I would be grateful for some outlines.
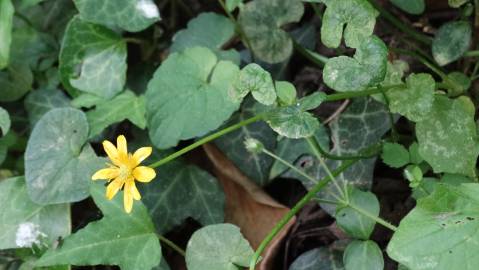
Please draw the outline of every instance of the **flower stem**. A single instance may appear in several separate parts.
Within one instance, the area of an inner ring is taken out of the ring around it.
[[[355,204],[348,203],[347,206],[351,208],[361,214],[371,219],[389,229],[394,232],[397,231],[398,228],[385,220],[379,217],[374,215],[363,209],[354,205]]]
[[[313,63],[322,68],[325,65],[329,58],[325,56],[321,55],[306,48],[305,48],[300,44],[293,38],[291,38],[293,41],[294,48],[302,55]]]
[[[185,257],[185,250],[184,250],[178,246],[170,240],[159,234],[157,234],[157,236],[161,242],[165,243],[168,246],[177,252],[184,257]]]
[[[149,165],[149,167],[154,168],[158,167],[173,160],[186,153],[204,144],[214,140],[224,135],[234,131],[242,127],[247,125],[258,121],[264,119],[264,114],[258,114],[258,115],[251,117],[233,125],[216,132],[201,139],[192,144],[185,147],[154,163]]]
[[[318,182],[318,180],[311,176],[307,174],[303,171],[299,169],[298,168],[287,161],[276,155],[266,149],[262,149],[262,152],[277,160],[281,163],[283,164],[300,175],[311,181],[312,183],[317,184]]]

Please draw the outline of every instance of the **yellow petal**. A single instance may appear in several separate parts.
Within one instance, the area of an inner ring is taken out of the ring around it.
[[[155,170],[151,168],[144,166],[138,166],[133,170],[133,174],[134,178],[141,182],[149,182],[153,179],[155,178],[156,174]]]
[[[117,165],[120,165],[118,151],[117,149],[110,141],[106,140],[102,143],[106,153],[112,162]]]
[[[121,188],[123,186],[124,182],[121,178],[117,178],[111,182],[107,187],[106,192],[106,196],[108,200],[111,200],[117,193]]]
[[[135,163],[134,167],[138,165],[149,156],[151,155],[152,151],[152,147],[144,147],[140,148],[134,152],[133,157]]]
[[[106,168],[104,169],[99,170],[92,176],[92,180],[96,180],[103,179],[107,180],[108,179],[112,179],[118,177],[119,173],[119,170],[116,168]]]
[[[131,187],[131,183],[129,180],[127,183],[126,181],[124,192],[124,208],[127,213],[130,213],[132,209],[133,205],[133,196]]]
[[[117,144],[118,154],[121,155],[126,155],[127,157],[128,153],[127,146],[127,142],[125,136],[121,135],[117,137]]]
[[[139,200],[141,199],[141,195],[138,190],[134,182],[133,182],[130,187],[131,188],[131,192],[134,200]]]

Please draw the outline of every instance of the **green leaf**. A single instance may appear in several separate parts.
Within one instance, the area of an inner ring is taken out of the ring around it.
[[[82,19],[93,23],[102,24],[114,28],[120,28],[130,32],[138,32],[144,30],[152,24],[160,20],[160,16],[159,9],[152,0],[104,0],[100,1],[94,0],[73,0],[80,13]]]
[[[127,55],[126,44],[121,36],[105,27],[85,22],[77,16],[72,19],[68,25],[63,39],[62,46],[59,58],[59,71],[63,85],[71,92],[77,90],[98,95],[107,98],[111,98],[123,90],[126,78],[126,59]],[[95,1],[95,3],[105,3],[109,1],[103,1],[99,2]]]
[[[401,84],[403,78],[405,74],[409,69],[409,67],[408,63],[402,60],[394,60],[391,62],[388,61],[386,74],[384,79],[381,83],[382,86],[388,86],[396,84]]]
[[[12,35],[14,8],[11,0],[0,0],[0,41],[1,39],[0,46],[0,70],[8,66],[9,62],[10,54],[10,47],[12,39]]]
[[[42,89],[40,90],[32,91],[26,98],[24,104],[27,111],[30,123],[32,127],[39,121],[44,114],[53,109],[57,108],[61,108],[70,107],[70,101],[66,95],[60,90],[56,89],[51,90],[47,89]]]
[[[229,61],[218,61],[214,53],[203,47],[187,48],[181,52],[171,54],[156,71],[152,80],[150,80],[146,94],[146,105],[147,119],[150,137],[155,146],[162,149],[174,146],[181,140],[194,138],[205,134],[217,128],[237,110],[240,104],[231,99],[228,92],[240,69]]]
[[[234,11],[234,10],[242,4],[242,0],[226,0],[225,3],[226,9],[230,12]]]
[[[267,155],[260,153],[252,153],[248,152],[244,145],[245,140],[249,138],[253,138],[261,142],[266,149],[274,149],[276,144],[276,134],[264,121],[259,121],[243,127],[238,130],[222,136],[214,141],[215,143],[230,160],[247,176],[261,186],[266,185],[269,181],[268,172],[274,160]],[[223,126],[227,127],[254,116],[266,107],[258,103],[252,98],[247,98],[239,111],[232,116]]]
[[[257,64],[251,63],[244,67],[240,72],[233,86],[233,91],[231,91],[231,96],[236,100],[241,101],[247,94],[251,92],[254,98],[259,102],[265,105],[273,105],[276,100],[276,91],[270,73]]]
[[[10,119],[9,113],[4,108],[0,107],[0,129],[2,132],[2,137],[6,135],[10,129],[11,122]]]
[[[477,206],[479,202],[479,184],[463,184],[457,187],[449,185],[438,184],[433,194],[423,199],[419,199],[415,208],[402,220],[398,229],[394,234],[387,248],[387,252],[390,257],[411,269],[436,270],[448,270],[452,269],[471,270],[476,269],[479,262],[479,257],[474,255],[475,251],[479,249],[479,243],[474,240],[478,238],[479,224],[479,212]]]
[[[361,241],[355,240],[348,245],[344,253],[343,259],[346,270],[384,270],[384,261],[382,252],[378,245],[373,241],[369,240],[365,241]]]
[[[287,81],[276,81],[275,83],[276,93],[281,104],[282,105],[293,105],[296,101],[297,94],[295,86],[291,83]]]
[[[348,187],[348,191],[349,205],[343,206],[339,205],[336,210],[335,218],[339,227],[352,237],[365,240],[368,240],[375,226],[376,222],[369,217],[366,216],[357,210],[358,208],[367,212],[376,217],[379,215],[380,208],[378,200],[374,194],[370,192],[365,192],[353,187]]]
[[[474,177],[476,161],[479,153],[478,139],[474,117],[475,108],[470,99],[464,96],[453,100],[443,96],[436,95],[432,109],[428,117],[422,121],[418,122],[416,126],[416,133],[419,145],[419,153],[431,166],[436,174],[442,172],[463,174]]]
[[[448,0],[449,7],[450,6],[454,8],[458,8],[464,4],[470,1],[468,0]]]
[[[424,0],[391,0],[391,4],[392,3],[397,7],[406,12],[410,14],[417,15],[421,14],[424,12],[425,8],[425,4]]]
[[[412,188],[415,188],[421,185],[423,178],[423,173],[421,169],[418,165],[408,165],[404,170],[404,175],[409,182],[410,182],[409,186]]]
[[[235,26],[229,19],[215,13],[209,12],[200,14],[195,18],[188,22],[187,29],[181,30],[176,33],[173,38],[173,43],[170,49],[171,52],[177,52],[188,48],[200,46],[208,48],[214,52],[219,59],[224,60],[228,60],[238,64],[240,63],[240,55],[235,49],[223,50],[222,46],[234,37],[235,33]]]
[[[71,105],[76,108],[90,108],[95,106],[98,104],[104,103],[109,100],[96,95],[87,93],[83,93],[78,96],[71,101]]]
[[[145,105],[144,96],[137,96],[131,91],[127,90],[110,100],[105,101],[96,105],[95,109],[91,110],[86,113],[87,118],[90,128],[90,133],[89,137],[91,138],[101,133],[105,128],[114,123],[120,122],[126,119],[130,120],[133,124],[142,129],[146,128]]]
[[[421,73],[419,74],[410,74],[406,80],[406,86],[392,89],[386,94],[389,99],[389,104],[391,112],[400,114],[415,122],[420,121],[428,117],[429,112],[431,111],[434,98],[435,87],[435,82],[431,74]]]
[[[25,173],[28,191],[31,198],[35,203],[46,204],[72,202],[81,200],[89,196],[89,185],[92,175],[102,164],[96,156],[90,145],[86,143],[89,129],[86,117],[82,111],[71,108],[58,108],[48,112],[37,122],[28,141],[25,154]]]
[[[249,262],[254,252],[247,241],[242,235],[238,227],[231,224],[219,224],[205,227],[195,232],[192,236],[188,243],[185,257],[187,266],[189,270],[236,270],[240,267],[245,267],[249,266]]]
[[[420,156],[419,151],[419,145],[415,142],[409,146],[409,151],[410,159],[411,163],[418,165],[423,162],[423,158]]]
[[[323,92],[317,91],[305,97],[304,97],[300,100],[299,101],[299,105],[301,109],[306,111],[310,110],[314,110],[322,104],[322,102],[326,100],[327,96],[328,95]]]
[[[156,235],[154,226],[150,218],[146,209],[140,201],[136,201],[133,210],[131,214],[126,214],[123,209],[123,196],[118,195],[111,201],[107,200],[105,194],[105,186],[101,183],[96,183],[91,185],[91,194],[95,202],[102,212],[104,217],[101,220],[89,223],[86,227],[67,237],[59,248],[49,250],[37,261],[36,265],[41,266],[62,265],[66,264],[79,265],[97,265],[101,264],[112,265],[119,265],[122,270],[138,270],[151,269],[159,264],[162,256],[159,241]]]
[[[293,105],[285,107],[280,107],[273,110],[267,117],[267,122],[273,130],[279,134],[279,135],[294,139],[305,138],[313,135],[317,129],[319,129],[320,125],[319,121],[311,114],[303,110],[297,105]]]
[[[344,268],[341,256],[343,256],[341,252],[325,247],[320,247],[308,251],[300,255],[290,266],[288,270],[319,270],[317,269],[326,270],[344,270]]]
[[[331,58],[327,61],[323,73],[323,78],[328,87],[340,92],[351,91],[358,91],[363,90],[368,87],[383,81],[386,75],[388,50],[384,42],[374,35],[364,40],[364,41],[357,49],[354,58],[346,56],[342,56]],[[345,1],[336,1],[340,3]]]
[[[448,89],[449,94],[452,96],[458,96],[466,92],[471,86],[472,82],[470,78],[462,72],[454,71],[448,74],[447,73],[447,78],[453,83],[455,87],[452,89]]]
[[[0,249],[6,249],[24,247],[30,247],[35,242],[37,244],[44,243],[50,245],[54,243],[59,237],[64,237],[70,233],[70,214],[69,205],[65,204],[60,204],[44,206],[32,202],[29,197],[26,188],[24,177],[16,177],[0,181],[0,205],[2,205],[2,210],[0,213]]]
[[[410,162],[409,157],[409,153],[407,149],[402,145],[397,143],[385,143],[384,142],[382,151],[383,151],[381,156],[384,163],[393,168],[399,168],[404,166]]]
[[[157,173],[156,180],[147,185],[141,187],[144,202],[148,209],[155,223],[159,233],[165,233],[171,230],[174,226],[179,225],[188,217],[192,217],[204,225],[219,223],[224,222],[224,207],[225,201],[224,194],[219,184],[215,178],[205,171],[193,165],[188,165],[175,161],[163,166]]]
[[[10,102],[15,101],[19,99],[23,96],[32,88],[33,80],[33,76],[32,72],[27,64],[23,64],[11,63],[6,70],[0,72],[0,102]]]
[[[247,37],[251,44],[253,53],[264,61],[270,63],[279,63],[289,58],[293,50],[293,43],[287,32],[280,28],[283,25],[299,21],[303,15],[304,9],[303,3],[299,0],[256,0],[246,3],[240,12],[239,21]]]
[[[380,13],[375,10],[367,0],[344,0],[340,1],[334,0],[319,0],[324,3],[327,7],[323,17],[321,29],[321,39],[323,44],[330,48],[336,48],[340,45],[344,30],[344,38],[346,46],[353,48],[357,48],[372,35],[377,17]]]
[[[457,21],[453,22],[449,22],[440,27],[435,36],[432,45],[432,53],[435,60],[439,65],[443,66],[453,62],[459,59],[468,49],[470,47],[472,35],[472,30],[471,26],[469,22],[463,21]]]

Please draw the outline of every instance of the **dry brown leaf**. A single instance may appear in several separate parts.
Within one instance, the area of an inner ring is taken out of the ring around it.
[[[278,203],[267,194],[258,186],[244,175],[224,154],[213,145],[207,144],[202,147],[213,164],[214,168],[214,172],[224,189],[226,199],[225,212],[225,221],[236,225],[240,227],[243,234],[255,250],[261,242],[272,229],[279,221],[290,209]],[[257,269],[262,270],[273,270],[273,263],[285,237],[291,227],[295,222],[295,218],[293,218],[274,239],[262,255],[263,259],[260,263]]]

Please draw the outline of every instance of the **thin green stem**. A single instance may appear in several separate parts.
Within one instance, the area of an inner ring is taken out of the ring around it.
[[[365,210],[350,203],[349,202],[347,206],[348,206],[356,211],[361,214],[371,219],[389,229],[394,232],[397,231],[397,227],[381,218],[372,214]]]
[[[463,56],[466,57],[479,57],[479,50],[472,50],[474,51],[469,51],[465,52]]]
[[[335,101],[353,98],[358,97],[371,96],[369,95],[379,94],[383,92],[381,91],[388,91],[394,88],[400,87],[406,85],[404,84],[396,84],[392,85],[386,86],[379,88],[380,87],[375,87],[369,88],[365,90],[360,91],[348,92],[341,93],[331,94],[326,97],[325,101]]]
[[[262,149],[262,152],[283,164],[300,175],[304,177],[313,183],[316,184],[318,183],[318,180],[311,176],[307,174],[303,171],[299,169],[298,168],[287,161],[276,155],[266,149]]]
[[[138,44],[141,45],[147,42],[147,41],[137,38],[129,37],[125,37],[123,40],[128,43]]]
[[[329,58],[325,56],[321,55],[306,48],[305,48],[300,44],[293,38],[292,37],[294,47],[299,53],[316,65],[320,67],[324,67]]]
[[[336,160],[342,160],[361,159],[368,159],[376,156],[380,153],[378,152],[374,152],[370,154],[364,154],[351,155],[339,156],[331,154],[324,150],[314,137],[313,136],[313,140],[314,140],[317,147],[316,146],[317,149],[321,154],[323,156],[327,159]]]
[[[432,43],[432,39],[429,37],[419,32],[407,25],[399,19],[394,15],[373,0],[369,0],[369,1],[373,6],[373,7],[379,11],[381,16],[394,26],[405,33],[405,34],[426,45],[430,45]]]
[[[298,203],[278,222],[266,237],[261,243],[255,252],[250,262],[249,270],[254,270],[257,262],[259,258],[265,249],[274,238],[293,217],[309,202],[315,197],[317,193],[327,185],[332,179],[328,176],[318,182]],[[359,160],[348,160],[343,163],[340,167],[333,172],[333,175],[338,175],[347,169]]]
[[[389,107],[390,102],[389,99],[384,90],[382,91],[381,92],[383,97],[387,106],[386,106],[388,109],[388,114],[391,126],[391,133],[393,142],[397,142],[399,138],[398,133],[395,127],[394,122],[394,117],[390,110],[389,109],[390,105]],[[381,87],[380,88],[381,90]]]
[[[341,203],[342,202],[325,199],[319,198],[314,198],[313,200],[318,202],[319,203],[323,203],[337,205]]]
[[[258,121],[264,119],[264,114],[259,114],[255,116],[247,119],[228,127],[214,133],[201,139],[190,145],[185,147],[148,166],[154,168],[158,167],[173,160],[186,153],[204,144],[214,140],[224,135],[234,131],[242,127]]]
[[[170,240],[159,234],[157,234],[157,238],[158,237],[160,241],[164,243],[177,252],[184,257],[185,255],[185,250],[184,250],[178,246]]]

